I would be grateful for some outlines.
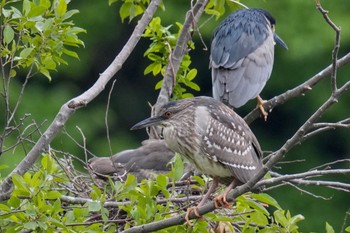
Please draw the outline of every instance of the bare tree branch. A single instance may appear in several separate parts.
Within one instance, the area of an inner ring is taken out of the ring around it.
[[[111,142],[110,137],[110,135],[108,123],[108,116],[110,103],[111,95],[113,91],[116,80],[114,80],[110,89],[108,96],[107,104],[106,108],[105,117],[106,135],[108,143],[110,154],[111,157],[113,155]]]
[[[337,59],[338,53],[340,46],[340,31],[341,31],[339,27],[335,25],[335,23],[330,19],[328,15],[328,11],[324,10],[322,6],[321,5],[320,0],[317,0],[316,5],[316,7],[320,12],[323,16],[326,22],[332,27],[335,32],[335,44],[334,48],[332,52],[332,67],[331,78],[332,92],[334,93],[337,89],[337,83],[336,79],[337,69]]]
[[[99,94],[104,90],[105,86],[109,81],[120,69],[135,47],[142,35],[142,34],[154,15],[161,1],[162,0],[152,0],[143,15],[126,44],[110,65],[100,76],[94,85],[84,93],[62,105],[62,106],[52,123],[40,138],[28,154],[25,159],[20,162],[17,166],[4,180],[0,187],[0,201],[9,198],[10,194],[9,189],[10,191],[12,185],[11,178],[12,174],[18,173],[22,175],[30,168],[43,152],[47,150],[51,142],[55,137],[59,131],[63,128],[65,124],[72,115],[76,109],[85,106]]]

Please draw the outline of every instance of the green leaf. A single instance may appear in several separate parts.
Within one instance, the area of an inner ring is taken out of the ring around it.
[[[92,189],[94,190],[90,193],[91,198],[94,200],[98,200],[101,196],[101,191],[96,185],[92,185]]]
[[[143,13],[143,11],[142,7],[136,4],[132,4],[130,8],[130,21],[137,16]]]
[[[160,63],[156,63],[153,69],[153,75],[155,76],[160,73],[162,66]]]
[[[38,226],[39,225],[35,222],[28,222],[24,224],[24,228],[26,229],[35,230]]]
[[[9,212],[11,209],[6,205],[0,203],[0,210],[4,211],[5,212]]]
[[[288,221],[284,215],[284,210],[277,210],[274,212],[274,216],[276,223],[277,223],[281,224],[284,228],[285,227],[288,225]]]
[[[119,13],[122,20],[123,23],[124,21],[124,19],[130,16],[130,8],[132,4],[133,3],[124,2],[122,6],[120,8]]]
[[[190,81],[194,79],[196,77],[197,73],[197,69],[194,68],[192,69],[187,73],[186,78],[187,79]]]
[[[162,174],[161,174],[159,175],[158,175],[156,179],[156,183],[162,188],[166,188],[167,184],[168,184],[168,180],[166,176]]]
[[[78,11],[80,10],[70,10],[66,12],[62,19],[63,20],[69,19],[70,18],[74,15],[80,12]]]
[[[6,25],[4,29],[4,33],[3,31],[4,35],[3,34],[4,38],[4,40],[3,38],[5,44],[9,44],[14,38],[14,31],[11,26],[7,25]]]
[[[155,86],[155,90],[159,90],[161,88],[163,80],[161,80],[158,82],[157,83]]]
[[[260,193],[258,194],[252,193],[251,196],[253,198],[260,202],[265,203],[269,205],[271,205],[277,208],[278,209],[282,209],[281,207],[275,199],[269,195],[265,193]]]
[[[152,64],[148,65],[144,71],[144,75],[146,75],[153,71],[154,66],[158,63],[150,63]]]
[[[12,195],[8,201],[7,203],[13,208],[18,208],[21,203],[21,200],[16,196]]]
[[[26,58],[30,55],[33,50],[33,48],[27,48],[23,49],[20,53],[20,57],[22,58]]]
[[[40,16],[45,13],[46,9],[47,11],[46,7],[41,5],[37,6],[33,4],[28,14],[27,13],[28,17],[33,18],[35,17]]]
[[[200,91],[200,88],[196,83],[192,82],[188,82],[184,83],[187,84],[185,85],[196,91]]]
[[[55,12],[58,17],[60,17],[64,16],[65,12],[66,14],[67,8],[67,4],[65,0],[58,0],[58,4],[56,8],[55,7]]]
[[[56,191],[49,191],[47,194],[46,192],[45,199],[56,199],[61,197],[62,195],[60,192]]]
[[[12,180],[15,186],[20,190],[26,192],[28,192],[28,196],[30,192],[25,181],[23,177],[17,174],[13,174],[12,176]]]
[[[88,202],[88,209],[91,213],[92,212],[100,211],[101,207],[101,203],[97,201],[90,201],[92,202]]]
[[[329,225],[327,221],[326,223],[326,233],[335,233],[334,229],[333,228],[330,224]]]
[[[193,178],[200,186],[204,186],[205,184],[204,178],[203,180],[200,176],[192,176],[192,180]]]
[[[119,0],[109,0],[108,3],[110,5],[112,5],[114,3],[118,1]]]
[[[108,209],[104,208],[101,209],[101,214],[102,218],[105,223],[109,220],[109,213]]]
[[[350,232],[350,226],[348,226],[345,230],[346,232]]]
[[[174,159],[174,178],[175,180],[179,180],[182,176],[184,171],[184,167],[182,159],[180,155],[181,154],[176,153]]]
[[[23,11],[25,15],[28,15],[30,11],[31,7],[31,5],[29,1],[28,0],[24,0],[23,3]]]
[[[267,216],[269,215],[269,212],[260,204],[253,201],[247,201],[247,204],[254,209],[259,212]]]

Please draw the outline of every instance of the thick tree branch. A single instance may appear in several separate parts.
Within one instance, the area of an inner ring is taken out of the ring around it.
[[[72,115],[76,109],[85,106],[104,90],[105,86],[120,69],[126,60],[134,49],[146,27],[153,17],[161,1],[162,0],[152,0],[143,15],[126,44],[110,65],[100,76],[93,86],[81,95],[69,101],[63,105],[51,124],[24,159],[18,165],[5,179],[0,188],[0,201],[9,198],[11,186],[12,186],[11,177],[13,173],[23,174],[30,168],[43,152],[47,150],[51,142],[64,126],[65,124]]]

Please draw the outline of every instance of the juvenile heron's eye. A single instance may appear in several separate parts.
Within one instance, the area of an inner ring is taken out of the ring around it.
[[[166,111],[163,115],[168,118],[170,118],[172,116],[172,112],[168,111]]]

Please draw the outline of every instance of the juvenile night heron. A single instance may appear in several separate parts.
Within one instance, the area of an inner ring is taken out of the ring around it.
[[[152,178],[157,174],[166,173],[170,171],[168,164],[174,156],[174,152],[169,149],[164,141],[165,140],[154,140],[149,139],[142,142],[141,146],[135,149],[131,149],[122,151],[110,157],[95,157],[89,160],[88,163],[90,168],[97,176],[102,175],[111,175],[118,178],[122,180],[126,178],[129,173],[134,174],[139,182],[143,179]]]
[[[270,76],[272,71],[274,59],[274,46],[276,42],[286,49],[288,48],[284,41],[275,33],[275,20],[268,11],[260,9],[240,9],[228,16],[218,27],[214,33],[211,46],[210,63],[210,67],[212,70],[212,89],[214,98],[223,102],[234,108],[242,107],[248,100],[258,97],[258,107],[266,120],[267,114],[262,106],[263,102],[259,95]]]
[[[216,207],[218,207],[217,201],[225,206],[230,204],[226,200],[227,193],[235,186],[245,183],[256,174],[262,166],[262,152],[259,144],[253,133],[243,119],[227,106],[219,101],[209,97],[196,97],[192,98],[169,102],[162,106],[158,115],[144,120],[133,126],[132,130],[158,125],[162,127],[162,136],[170,149],[182,155],[202,173],[213,177],[212,185],[197,207],[188,209],[186,218],[187,222],[189,214],[193,209],[197,216],[199,216],[196,209],[205,203],[208,198],[216,189],[218,182],[229,184],[223,194],[215,198]]]

